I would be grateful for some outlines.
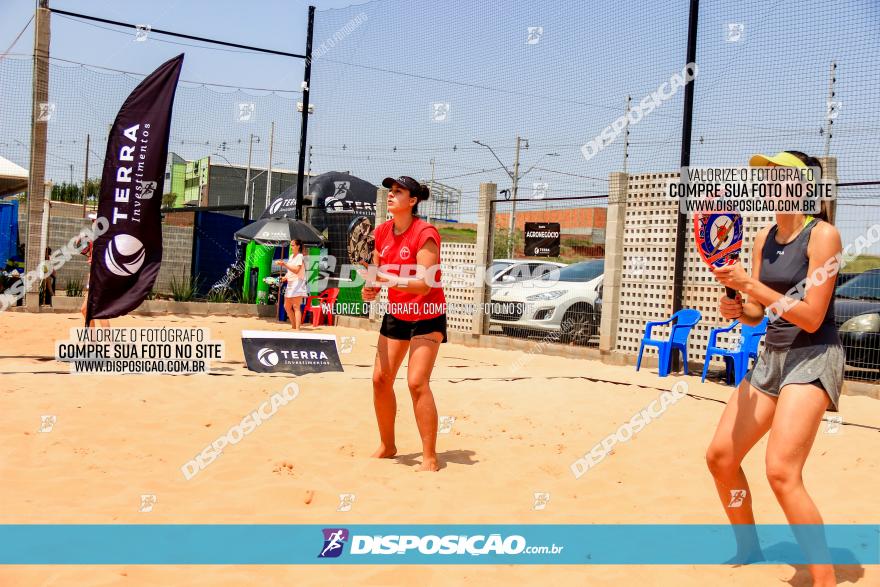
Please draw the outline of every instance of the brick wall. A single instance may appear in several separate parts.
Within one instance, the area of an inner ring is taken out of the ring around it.
[[[516,212],[516,228],[523,231],[526,222],[559,222],[563,235],[575,235],[592,236],[594,241],[600,243],[604,242],[605,230],[607,219],[607,209],[595,207],[582,207],[578,208],[535,210],[524,210]],[[495,221],[496,228],[504,230],[508,228],[510,220],[510,213],[500,211],[496,214]]]

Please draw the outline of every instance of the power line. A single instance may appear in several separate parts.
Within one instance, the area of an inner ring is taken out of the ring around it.
[[[208,47],[203,45],[199,45],[155,38],[154,41],[173,45],[204,49],[209,50],[243,54],[250,54],[252,51],[244,50],[226,49],[215,47]],[[84,21],[68,17],[62,15],[63,18],[85,25],[117,34],[126,36],[130,36],[130,34],[126,32]]]
[[[21,37],[28,28],[33,20],[34,16],[32,14],[26,24],[18,34],[7,49],[0,55],[0,61],[6,57],[17,43]]]
[[[443,181],[463,177],[488,173],[498,171],[503,169],[503,167],[497,167],[490,169],[484,169],[480,171],[476,171],[457,175],[444,177],[440,178],[436,178],[435,181]]]
[[[263,53],[278,55],[296,58],[305,59],[305,55],[291,53],[270,49],[255,47],[180,33],[158,29],[150,28],[150,32],[160,34],[208,43]],[[65,16],[109,24],[138,30],[138,25],[91,16],[62,10],[58,9],[50,8],[50,12]]]
[[[325,61],[336,63],[347,66],[365,69],[428,81],[438,82],[447,84],[508,94],[517,95],[524,97],[542,99],[582,106],[586,106],[614,111],[619,108],[602,105],[564,98],[557,98],[544,95],[513,91],[480,84],[451,80],[418,74],[408,73],[390,69],[347,62],[332,59],[324,57]],[[655,117],[663,118],[663,115],[655,114]],[[674,117],[664,116],[667,118],[676,118]]]
[[[534,169],[557,174],[591,180],[608,182],[608,179],[581,175],[565,172],[538,167],[535,167]]]
[[[210,89],[211,86],[216,87],[224,87],[233,89],[246,90],[262,91],[278,93],[303,94],[298,90],[292,90],[269,88],[264,88],[237,86],[212,82],[189,80],[181,79],[180,82],[193,84]],[[102,70],[142,77],[146,77],[147,74],[118,69],[97,65],[91,64],[50,56],[49,59],[53,61],[58,61],[73,64],[82,67],[89,67]],[[21,55],[30,57],[30,54],[13,54],[16,55]],[[282,97],[286,100],[291,98]]]

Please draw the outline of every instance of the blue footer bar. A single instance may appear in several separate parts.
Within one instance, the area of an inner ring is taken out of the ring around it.
[[[0,564],[50,565],[55,564],[395,564],[677,564],[798,564],[817,563],[880,565],[880,525],[837,525],[815,526],[766,525],[746,526],[712,525],[429,525],[160,525],[0,525]]]

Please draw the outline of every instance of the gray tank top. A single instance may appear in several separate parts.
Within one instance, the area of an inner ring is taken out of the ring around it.
[[[804,282],[808,274],[809,261],[807,252],[810,234],[819,221],[813,218],[792,242],[785,244],[780,244],[776,241],[777,225],[772,226],[763,247],[759,281],[776,291],[787,294],[793,299],[803,299],[803,286],[795,293],[787,293]],[[841,344],[835,323],[834,296],[832,296],[822,323],[814,333],[809,333],[781,317],[769,322],[765,339],[765,346],[776,350],[824,344]]]

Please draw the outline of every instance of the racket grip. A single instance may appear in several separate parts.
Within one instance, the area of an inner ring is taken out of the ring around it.
[[[737,292],[734,288],[726,287],[726,296],[730,299],[735,300],[736,298]]]

